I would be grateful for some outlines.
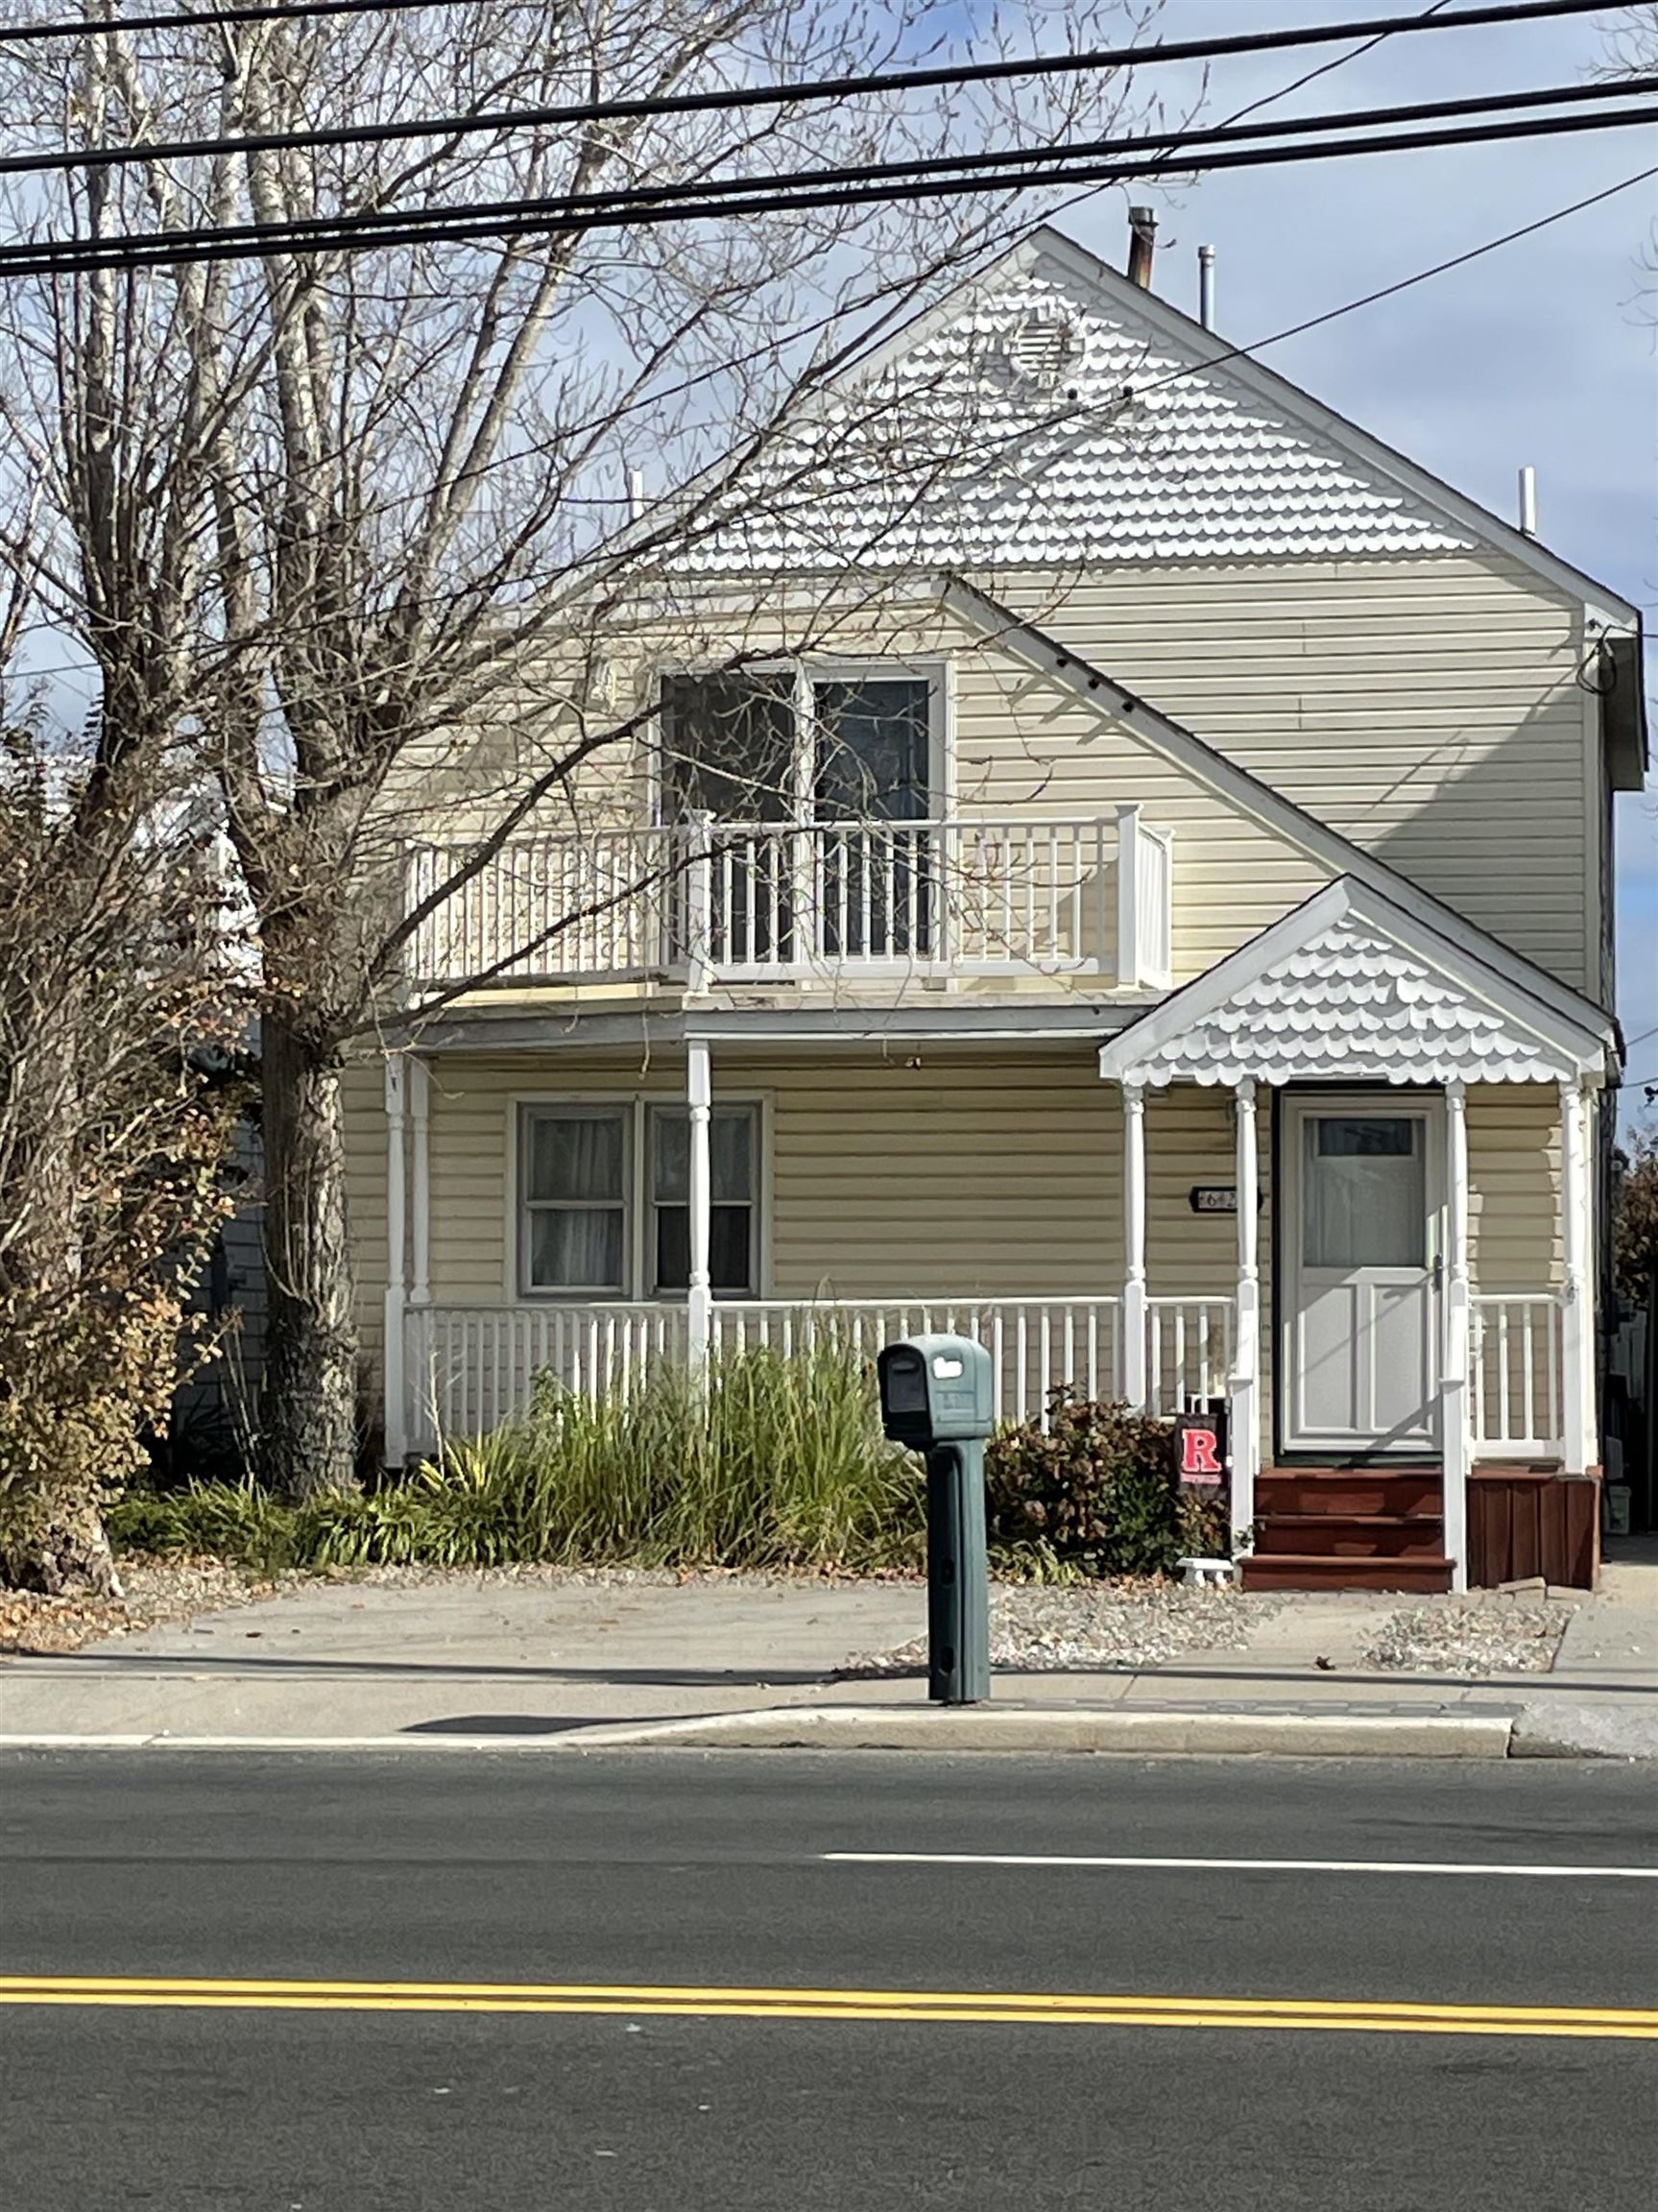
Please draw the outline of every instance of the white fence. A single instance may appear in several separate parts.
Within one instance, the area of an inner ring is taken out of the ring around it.
[[[482,1434],[528,1402],[537,1378],[544,1373],[570,1390],[595,1395],[630,1385],[652,1362],[686,1356],[685,1307],[661,1304],[563,1305],[550,1303],[532,1306],[413,1308],[406,1315],[408,1385],[414,1414],[413,1432],[429,1442],[437,1435]]]
[[[1553,1293],[1517,1296],[1475,1295],[1471,1300],[1471,1395],[1475,1450],[1503,1457],[1557,1457],[1563,1454],[1565,1431],[1562,1346],[1563,1333],[1560,1300]]]
[[[1183,1410],[1189,1401],[1205,1402],[1226,1397],[1233,1352],[1235,1305],[1231,1298],[1170,1299],[1153,1298],[1147,1300],[1147,1411],[1164,1418]]]
[[[412,936],[408,965],[417,987],[467,981],[544,983],[678,976],[693,981],[791,977],[853,968],[944,974],[1027,972],[1112,975],[1167,969],[1171,861],[1167,841],[1135,824],[1137,898],[1120,922],[1138,945],[1118,946],[1118,823],[1113,818],[727,824],[702,816],[670,827],[515,837],[445,899],[436,894],[471,857],[465,843],[421,845],[410,852],[406,889],[410,911],[436,901]]]

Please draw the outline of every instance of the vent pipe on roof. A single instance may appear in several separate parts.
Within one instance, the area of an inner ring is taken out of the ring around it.
[[[1128,275],[1130,281],[1144,289],[1150,289],[1157,226],[1155,210],[1144,206],[1133,206],[1129,208],[1130,245]]]
[[[1519,469],[1519,529],[1527,538],[1537,538],[1536,470],[1533,466],[1527,465]]]
[[[640,468],[632,467],[627,469],[627,496],[631,519],[637,522],[645,512],[646,499],[644,472]]]
[[[1214,304],[1216,251],[1213,245],[1200,245],[1198,249],[1199,274],[1199,320],[1203,329],[1212,330],[1214,326]]]

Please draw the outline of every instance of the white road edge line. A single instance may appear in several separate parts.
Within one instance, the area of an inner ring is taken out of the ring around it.
[[[979,1866],[1012,1868],[1235,1871],[1570,1879],[1658,1880],[1658,1868],[1597,1865],[1512,1864],[1481,1863],[1413,1863],[1409,1862],[1134,1856],[1048,1855],[837,1851],[819,1855],[829,1863]]]

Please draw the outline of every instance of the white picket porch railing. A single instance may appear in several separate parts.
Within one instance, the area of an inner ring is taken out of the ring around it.
[[[659,1361],[685,1362],[688,1350],[686,1308],[667,1303],[548,1304],[529,1306],[434,1305],[410,1308],[404,1317],[411,1434],[427,1449],[438,1435],[482,1434],[528,1402],[538,1377],[545,1374],[569,1390],[597,1394],[627,1386]],[[1065,1384],[1093,1399],[1119,1398],[1123,1372],[1119,1300],[1116,1298],[945,1298],[719,1302],[713,1307],[711,1347],[717,1353],[768,1345],[789,1354],[829,1337],[847,1341],[868,1359],[894,1336],[934,1332],[967,1334],[985,1344],[993,1362],[995,1414],[999,1423],[1042,1419],[1053,1388]],[[1231,1334],[1220,1301],[1160,1301],[1148,1328],[1165,1348],[1147,1360],[1161,1396],[1148,1409],[1169,1415],[1189,1397],[1223,1395],[1225,1356]]]
[[[1192,1401],[1205,1402],[1226,1398],[1233,1353],[1236,1305],[1232,1297],[1172,1299],[1160,1297],[1147,1299],[1146,1411],[1160,1417],[1171,1417]]]
[[[722,977],[741,981],[858,972],[968,975],[1025,972],[1136,977],[1167,974],[1171,848],[1129,807],[1117,817],[739,824],[700,816],[669,827],[516,836],[446,898],[436,896],[471,856],[466,843],[427,843],[411,850],[405,889],[409,912],[435,901],[412,936],[408,966],[416,989],[465,982],[546,984],[679,977],[695,989]]]
[[[1557,1293],[1512,1296],[1475,1294],[1471,1299],[1471,1406],[1475,1452],[1501,1457],[1561,1457],[1566,1434],[1562,1303]]]

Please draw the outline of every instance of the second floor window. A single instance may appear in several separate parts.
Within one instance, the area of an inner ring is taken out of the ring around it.
[[[665,677],[661,688],[662,807],[668,821],[702,808],[726,821],[925,820],[936,811],[936,685],[925,676],[875,667],[865,671],[824,673],[770,670]]]

